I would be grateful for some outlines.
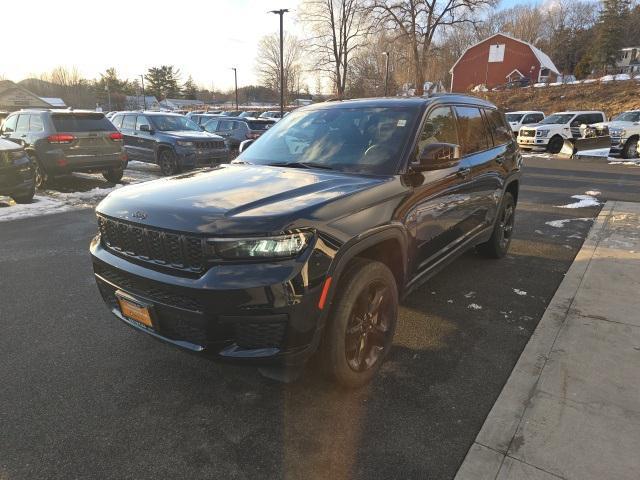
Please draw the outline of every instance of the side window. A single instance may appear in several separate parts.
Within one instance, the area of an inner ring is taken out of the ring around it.
[[[218,126],[218,131],[229,131],[233,129],[233,122],[229,121],[220,121],[219,128]]]
[[[596,113],[598,114],[593,114],[589,115],[590,119],[589,120],[589,124],[597,123],[605,121],[602,114]]]
[[[486,127],[479,108],[473,107],[455,107],[456,113],[458,120],[458,130],[460,139],[462,155],[468,155],[479,151],[486,150],[489,146]]]
[[[30,124],[29,130],[32,132],[40,132],[44,131],[44,127],[42,119],[43,118],[39,115],[31,115]]]
[[[485,109],[485,113],[487,118],[493,139],[493,142],[495,146],[511,142],[513,138],[511,130],[506,123],[502,114],[496,110],[491,110]]]
[[[112,120],[112,122],[116,128],[120,129],[122,126],[124,116],[122,115],[116,115]]]
[[[19,118],[17,123],[16,132],[27,132],[29,129],[29,116],[31,115],[20,114]]]
[[[525,116],[522,122],[524,124],[529,124],[538,122],[538,115],[536,114],[529,114]]]
[[[534,122],[536,123],[540,122],[544,119],[544,115],[542,114],[534,114]]]
[[[135,130],[140,131],[142,125],[146,125],[150,127],[150,123],[147,117],[143,115],[139,115],[138,114],[136,123]]]
[[[6,120],[3,127],[3,132],[6,133],[11,133],[15,131],[18,117],[18,115],[14,115],[6,119]]]
[[[135,128],[135,115],[126,115],[122,123],[122,128],[126,130],[134,130]]]
[[[571,126],[580,126],[580,125],[589,123],[589,115],[585,114],[581,114],[583,115],[577,115],[571,123]]]
[[[212,120],[210,121],[205,123],[205,127],[206,131],[210,132],[214,132],[217,131],[218,127],[218,125],[220,122],[216,120]]]
[[[420,135],[418,146],[418,152],[422,152],[428,145],[435,143],[444,143],[459,144],[455,119],[451,107],[437,107],[430,112]]]

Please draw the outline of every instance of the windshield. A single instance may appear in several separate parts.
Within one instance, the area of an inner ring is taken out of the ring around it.
[[[524,114],[507,113],[506,116],[508,122],[518,122],[523,118]]]
[[[547,117],[539,123],[542,124],[565,124],[569,122],[574,116],[573,114],[554,114]]]
[[[170,115],[162,116],[159,115],[155,116],[149,116],[156,130],[161,131],[200,131],[200,129],[196,123],[186,117],[174,115]]]
[[[631,112],[624,112],[616,116],[611,120],[615,121],[638,122],[640,122],[640,111],[635,111]]]
[[[319,167],[351,172],[382,174],[392,174],[396,172],[397,163],[412,130],[418,113],[417,109],[404,107],[360,108],[326,108],[315,110],[295,112],[273,126],[253,145],[239,156],[237,161],[263,165],[306,164]]]

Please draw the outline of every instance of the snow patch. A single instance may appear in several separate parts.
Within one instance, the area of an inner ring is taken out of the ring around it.
[[[483,307],[477,304],[473,303],[471,304],[469,304],[468,307],[470,309],[477,310],[481,310],[482,308]]]
[[[514,293],[515,293],[520,296],[526,296],[527,294],[527,292],[516,288],[513,288]]]
[[[476,293],[477,292],[471,291],[467,293],[463,296],[466,298],[471,298],[475,297]]]
[[[579,201],[573,203],[561,206],[555,206],[561,208],[571,208],[569,209],[581,208],[597,206],[601,205],[601,203],[598,199],[591,195],[574,195],[570,197]]]
[[[0,222],[9,221],[38,216],[65,212],[74,208],[72,206],[60,201],[44,196],[36,195],[31,204],[17,204],[4,208],[0,208]]]
[[[595,219],[591,218],[574,218],[570,219],[567,219],[557,220],[545,222],[545,224],[556,228],[562,228],[568,223],[574,221],[592,221]]]
[[[593,196],[597,196],[601,195],[601,192],[599,191],[590,190],[585,192],[585,195]]]

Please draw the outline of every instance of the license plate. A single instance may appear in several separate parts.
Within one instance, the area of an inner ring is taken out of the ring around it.
[[[150,312],[148,307],[133,302],[127,299],[117,296],[120,307],[122,313],[125,317],[151,328],[153,327],[153,325]]]

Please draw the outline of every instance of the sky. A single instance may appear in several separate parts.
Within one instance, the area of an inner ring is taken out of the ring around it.
[[[155,0],[151,1],[121,0],[2,0],[0,23],[4,39],[16,39],[13,48],[4,48],[0,58],[0,76],[16,81],[50,71],[57,66],[74,67],[86,78],[96,78],[109,67],[115,67],[121,77],[133,79],[153,66],[173,65],[180,69],[183,82],[190,73],[199,86],[226,90],[233,87],[233,67],[238,68],[238,85],[242,86],[256,83],[254,67],[258,41],[262,36],[279,31],[278,16],[267,12],[274,9],[287,8],[292,11],[285,15],[285,30],[298,35],[303,33],[295,18],[302,0]],[[528,0],[501,0],[500,8],[504,8],[523,3],[535,3]],[[9,20],[26,18],[28,8],[29,28],[25,33],[23,22]]]

